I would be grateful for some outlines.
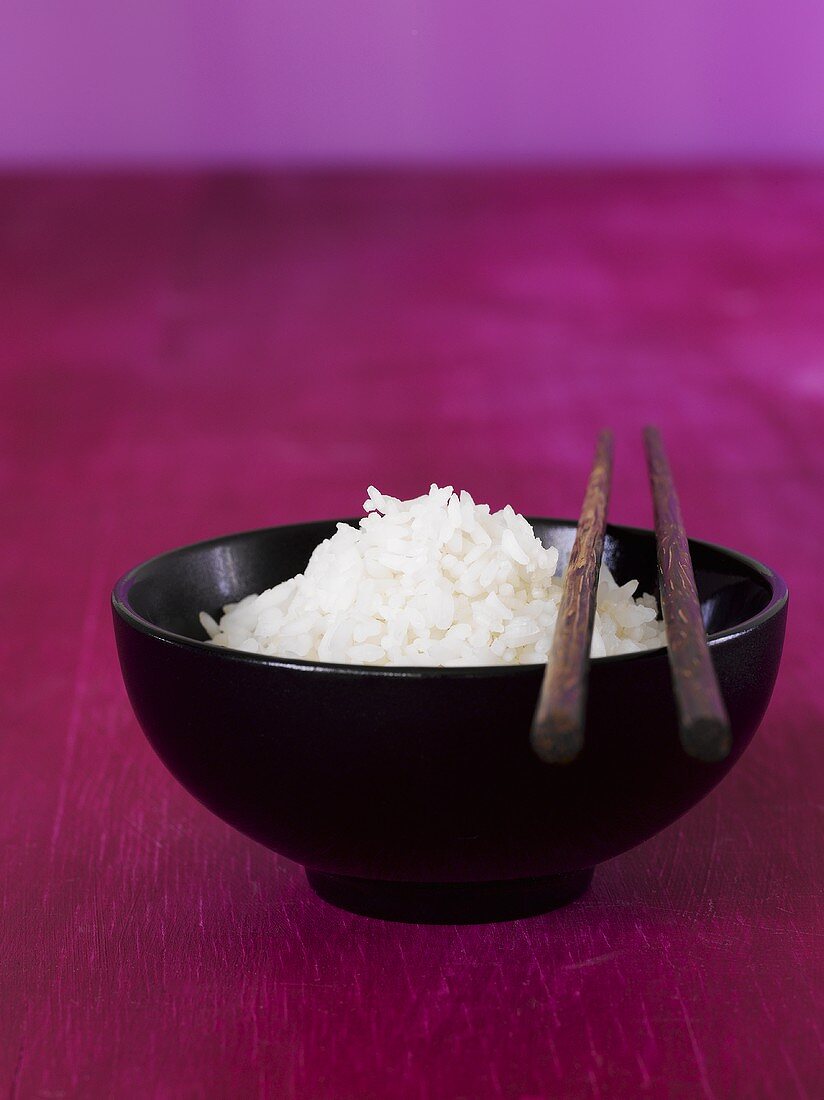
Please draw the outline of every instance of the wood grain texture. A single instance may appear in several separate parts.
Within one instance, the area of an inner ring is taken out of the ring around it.
[[[679,719],[679,734],[684,750],[693,757],[707,761],[721,760],[729,755],[732,741],[726,707],[722,698],[709,649],[698,596],[687,537],[672,473],[659,430],[649,425],[644,430],[644,442],[653,499],[659,582],[659,596],[667,637],[668,655]]]
[[[531,731],[531,741],[536,754],[547,763],[569,763],[578,755],[583,745],[590,652],[611,483],[614,440],[611,432],[605,431],[600,434],[577,527],[575,539],[566,569],[553,642]]]
[[[0,1089],[15,1099],[275,1097],[279,1100],[522,1100],[815,1098],[820,1094],[822,685],[820,657],[824,378],[824,178],[814,174],[485,174],[452,178],[433,174],[3,178],[0,182],[0,492],[3,511],[0,778]],[[647,421],[660,423],[672,454],[688,456],[678,486],[694,534],[749,551],[784,572],[794,593],[784,663],[770,711],[752,747],[717,792],[658,838],[598,869],[592,890],[567,910],[510,925],[452,928],[389,925],[341,913],[316,900],[299,869],[233,832],[191,799],[165,772],[138,730],[120,682],[109,621],[109,586],[122,571],[156,552],[203,537],[279,522],[353,513],[369,481],[401,496],[425,490],[431,480],[463,486],[490,503],[575,517],[595,431],[611,422],[619,442],[613,492],[615,521],[650,525],[650,503],[638,433]]]

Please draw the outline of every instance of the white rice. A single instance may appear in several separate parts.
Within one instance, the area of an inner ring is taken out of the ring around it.
[[[225,606],[219,622],[204,612],[199,619],[214,644],[248,652],[326,662],[381,666],[468,666],[544,663],[551,644],[562,588],[562,577],[556,576],[558,550],[544,547],[525,518],[508,506],[493,514],[488,505],[476,505],[469,494],[433,485],[427,495],[404,502],[369,488],[360,527],[338,524],[337,532],[314,550],[305,572],[266,591]],[[605,565],[601,571],[591,653],[594,658],[665,646],[664,624],[656,619],[656,600],[647,594],[634,599],[638,581],[618,585]]]

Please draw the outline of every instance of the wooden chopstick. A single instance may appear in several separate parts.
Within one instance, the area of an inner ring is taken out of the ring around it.
[[[598,438],[594,463],[591,472],[565,577],[554,637],[531,730],[531,746],[542,761],[549,763],[565,763],[573,761],[583,747],[590,649],[612,474],[613,442],[612,432],[603,431]]]
[[[681,744],[688,755],[706,762],[722,760],[730,753],[731,743],[729,720],[712,662],[696,589],[693,567],[677,494],[660,433],[657,428],[651,426],[644,429],[644,441],[654,506],[660,599],[667,638],[669,662],[678,712]]]

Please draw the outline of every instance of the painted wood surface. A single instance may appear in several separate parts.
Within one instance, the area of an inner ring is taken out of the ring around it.
[[[339,175],[8,178],[0,181],[0,359],[2,366],[2,725],[0,741],[0,1086],[12,1097],[275,1097],[281,1100],[536,1100],[547,1097],[812,1098],[820,1095],[822,678],[819,669],[821,495],[824,473],[824,176],[732,172],[689,175]],[[513,924],[456,928],[389,925],[340,913],[313,897],[299,869],[231,831],[183,793],[151,753],[127,705],[114,653],[107,598],[114,578],[136,562],[175,545],[236,529],[357,512],[368,482],[401,496],[423,491],[432,480],[466,487],[480,499],[538,514],[576,516],[595,432],[607,422],[617,430],[611,518],[649,526],[652,517],[639,429],[650,420],[663,427],[689,531],[762,557],[787,577],[793,595],[784,665],[766,722],[742,761],[712,797],[656,839],[598,869],[592,891],[565,911]]]

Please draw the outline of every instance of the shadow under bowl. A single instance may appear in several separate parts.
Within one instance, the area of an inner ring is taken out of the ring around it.
[[[304,866],[314,891],[340,907],[388,919],[461,922],[503,919],[542,912],[573,899],[587,888],[594,866],[650,838],[698,802],[723,778],[746,748],[767,708],[780,662],[789,596],[785,583],[766,566],[733,551],[695,540],[689,542],[713,660],[731,721],[734,748],[726,760],[707,764],[686,756],[680,745],[666,649],[600,659],[591,664],[585,747],[576,762],[558,767],[541,763],[529,747],[530,724],[544,669],[541,665],[468,668],[379,668],[282,659],[219,648],[207,643],[197,617],[302,572],[315,546],[334,533],[337,520],[271,528],[223,537],[175,550],[137,566],[117,582],[112,597],[116,639],[125,684],[138,721],[161,759],[188,791],[233,827]],[[609,526],[603,556],[619,583],[637,578],[641,591],[656,592],[656,544],[651,531]],[[558,546],[563,569],[575,536],[575,521],[539,518],[529,520],[544,544]]]

